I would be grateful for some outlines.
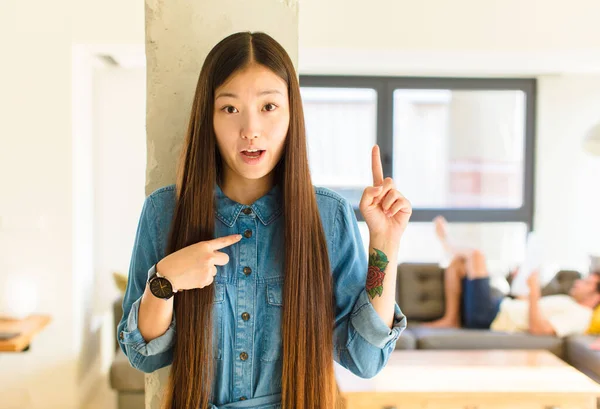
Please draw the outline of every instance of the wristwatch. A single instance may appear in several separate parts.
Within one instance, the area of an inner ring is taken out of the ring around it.
[[[148,282],[151,292],[155,297],[167,300],[171,298],[177,291],[173,287],[172,283],[165,277],[159,274],[156,268],[156,264],[149,269],[148,275]]]

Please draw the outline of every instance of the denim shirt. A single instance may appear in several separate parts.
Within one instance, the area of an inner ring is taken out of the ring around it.
[[[244,235],[238,243],[220,250],[230,257],[229,264],[217,267],[213,307],[213,355],[215,372],[211,401],[211,408],[280,408],[282,364],[282,341],[281,336],[283,268],[284,221],[280,186],[276,185],[265,195],[247,207],[228,198],[216,183],[215,187],[216,203],[215,238],[238,233]],[[354,211],[347,200],[329,189],[315,186],[316,198],[327,242],[336,303],[333,339],[333,356],[335,361],[360,377],[373,377],[385,366],[399,336],[406,326],[406,319],[396,303],[392,330],[385,324],[374,309],[366,292],[367,259]],[[123,302],[123,316],[117,328],[119,344],[133,367],[148,373],[172,363],[176,322],[174,316],[170,326],[163,335],[146,343],[138,328],[138,310],[150,269],[164,257],[175,203],[175,186],[171,185],[157,190],[146,198],[138,225],[129,272],[129,278]]]

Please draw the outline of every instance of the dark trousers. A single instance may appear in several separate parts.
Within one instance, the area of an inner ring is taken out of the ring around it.
[[[464,278],[462,281],[462,298],[461,300],[462,320],[463,327],[473,329],[488,329],[498,313],[503,296],[493,296],[491,290],[489,277],[472,279]]]

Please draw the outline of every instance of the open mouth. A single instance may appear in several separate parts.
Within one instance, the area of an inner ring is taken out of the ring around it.
[[[249,158],[260,158],[265,151],[266,150],[262,150],[259,149],[255,150],[245,150],[241,152],[242,154],[243,155]]]
[[[252,149],[248,150],[244,150],[240,152],[241,157],[244,163],[251,165],[257,165],[262,162],[262,159],[265,155],[266,150],[258,149]]]

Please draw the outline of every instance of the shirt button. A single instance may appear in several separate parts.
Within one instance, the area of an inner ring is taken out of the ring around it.
[[[252,213],[252,209],[250,208],[245,208],[242,210],[245,215],[250,215]]]
[[[246,361],[248,358],[248,354],[246,352],[242,352],[240,355],[240,359],[243,361]]]
[[[243,396],[238,400],[243,401],[247,399],[245,396]]]
[[[124,335],[122,331],[121,331],[119,336],[121,340],[124,340]]]
[[[246,230],[244,233],[244,237],[248,238],[252,237],[252,231],[250,230]]]
[[[250,275],[252,271],[250,267],[244,267],[243,272],[246,276]]]
[[[243,312],[241,316],[244,321],[248,321],[250,318],[250,314],[246,312]]]

